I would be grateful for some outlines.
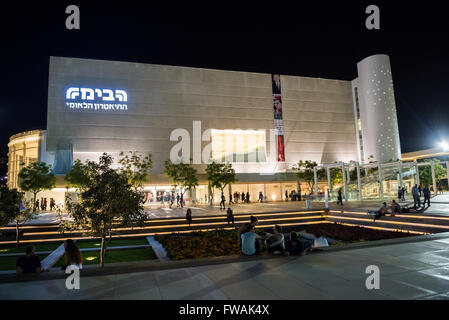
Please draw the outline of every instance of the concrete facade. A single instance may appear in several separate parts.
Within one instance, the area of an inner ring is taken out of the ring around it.
[[[358,127],[358,132],[356,136],[359,149],[358,161],[364,163],[371,161],[378,161],[382,163],[401,159],[401,151],[394,93],[392,75],[389,56],[385,55],[375,55],[366,58],[357,64],[358,73],[359,77],[352,81],[352,85],[354,94],[354,108],[355,120]],[[369,159],[370,155],[374,157]]]
[[[279,164],[270,152],[270,129],[274,129],[271,74],[264,74],[157,65],[84,59],[51,57],[48,102],[48,125],[47,152],[54,153],[60,145],[72,144],[74,160],[96,159],[103,151],[116,155],[121,151],[138,151],[151,153],[153,157],[153,174],[162,174],[164,161],[169,159],[170,149],[178,142],[169,140],[171,131],[178,128],[186,129],[193,139],[193,121],[201,121],[201,132],[207,129],[241,129],[266,130],[266,162],[234,164],[237,173],[269,173],[284,172],[300,160],[311,160],[321,163],[357,160],[357,150],[353,115],[351,85],[349,81],[345,81],[289,76],[282,76],[286,163]],[[66,104],[66,90],[70,87],[107,88],[124,90],[128,93],[127,110],[114,110],[70,109]],[[205,164],[195,165],[200,173],[204,172]],[[202,149],[210,142],[202,141]]]

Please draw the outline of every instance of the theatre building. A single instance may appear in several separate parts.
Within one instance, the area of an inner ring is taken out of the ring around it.
[[[231,186],[232,192],[249,192],[253,201],[261,191],[269,202],[282,200],[286,191],[298,190],[299,186],[292,167],[301,160],[311,160],[321,164],[356,161],[362,164],[371,161],[385,162],[400,159],[401,155],[391,71],[389,59],[387,55],[373,55],[357,63],[358,77],[352,81],[172,66],[61,57],[50,57],[47,118],[47,130],[30,131],[11,136],[9,144],[9,188],[17,187],[17,175],[23,164],[38,160],[50,164],[58,179],[57,188],[38,195],[56,198],[61,203],[67,190],[63,177],[75,160],[97,160],[103,152],[110,154],[117,160],[120,152],[135,151],[152,154],[153,166],[151,176],[145,187],[147,204],[160,202],[172,189],[170,181],[163,173],[164,162],[174,155],[185,161],[191,161],[199,174],[199,186],[186,199],[204,203],[207,190],[206,164],[209,158],[232,163],[239,180]],[[309,191],[305,184],[300,184],[302,194]]]

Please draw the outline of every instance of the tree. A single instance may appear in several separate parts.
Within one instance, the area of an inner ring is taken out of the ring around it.
[[[340,167],[338,168],[330,168],[329,170],[331,178],[332,185],[340,184],[344,182],[343,181],[342,168]]]
[[[166,160],[165,165],[164,174],[171,179],[174,187],[178,187],[180,190],[182,195],[184,195],[185,191],[190,190],[190,191],[198,185],[197,171],[189,164],[185,164],[182,162],[175,164],[170,160]]]
[[[208,177],[209,185],[209,190],[212,190],[213,187],[220,189],[222,193],[223,193],[226,186],[236,182],[235,171],[230,163],[224,164],[226,163],[218,163],[212,160],[212,163],[208,164],[206,168],[206,172]]]
[[[91,235],[101,237],[100,265],[104,267],[104,259],[106,252],[106,238],[113,226],[113,222],[119,220],[123,226],[138,225],[143,226],[146,219],[146,215],[143,208],[143,197],[132,185],[129,180],[129,176],[120,169],[115,169],[111,168],[113,161],[111,156],[105,153],[100,157],[99,162],[87,161],[85,163],[77,162],[68,173],[65,179],[70,183],[79,186],[81,192],[78,197],[78,203],[72,202],[70,198],[66,196],[66,209],[74,221],[66,227],[72,230],[74,226],[79,229],[87,229]]]
[[[314,186],[314,172],[313,168],[319,165],[315,162],[310,160],[300,160],[297,165],[293,166],[292,169],[297,172],[296,173],[297,178],[301,181],[301,180],[306,182],[311,190],[313,190]],[[318,181],[324,179],[325,175],[325,170],[323,169],[317,169],[317,177]]]
[[[40,191],[54,188],[56,184],[56,178],[50,170],[52,167],[43,162],[33,162],[27,166],[22,168],[18,175],[19,181],[19,187],[24,191],[28,191],[33,193],[33,211],[36,212],[36,199],[37,195]]]
[[[121,172],[128,177],[129,183],[137,190],[141,190],[143,187],[143,183],[148,180],[149,175],[152,169],[152,158],[151,153],[142,158],[137,152],[129,152],[129,155],[125,155],[122,151],[120,154],[120,158],[118,162],[122,165]]]
[[[431,162],[437,162],[440,160],[436,159],[425,159],[421,162],[426,162],[430,164],[426,166],[420,166],[419,169],[419,178],[421,186],[429,185],[430,186],[433,184],[432,179]],[[435,164],[434,166],[435,174],[435,178],[436,184],[439,184],[441,179],[445,179],[446,177],[446,169],[443,165],[439,164]]]
[[[25,193],[20,192],[16,189],[9,189],[4,185],[0,185],[0,226],[3,227],[7,226],[10,222],[15,222],[16,230],[16,246],[19,247],[19,235],[20,233],[19,226],[28,220],[32,217],[32,210],[30,205],[26,207],[22,200]]]

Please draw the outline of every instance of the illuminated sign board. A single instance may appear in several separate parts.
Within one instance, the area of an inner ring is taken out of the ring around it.
[[[126,91],[122,90],[103,89],[93,88],[70,87],[66,91],[66,105],[71,109],[82,109],[105,110],[119,111],[128,109],[127,103],[128,99],[128,95]]]

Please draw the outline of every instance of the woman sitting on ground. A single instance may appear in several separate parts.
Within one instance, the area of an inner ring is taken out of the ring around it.
[[[65,254],[65,263],[66,263],[63,269],[70,265],[74,265],[80,269],[82,269],[82,263],[83,261],[82,256],[80,251],[73,240],[72,239],[68,239],[64,242]]]
[[[311,242],[306,240],[301,239],[296,232],[292,231],[290,234],[290,240],[286,242],[286,251],[288,251],[290,255],[298,255],[302,256],[306,254],[311,247]]]

